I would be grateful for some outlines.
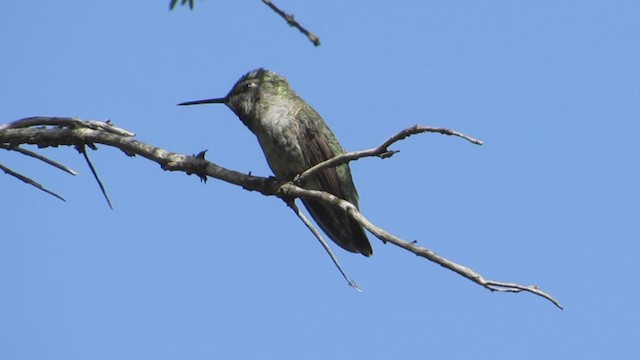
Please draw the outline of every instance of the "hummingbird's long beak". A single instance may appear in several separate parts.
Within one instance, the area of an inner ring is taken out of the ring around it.
[[[177,105],[182,106],[189,105],[208,104],[216,103],[219,104],[226,104],[227,100],[226,96],[223,98],[217,98],[201,100],[184,102]]]

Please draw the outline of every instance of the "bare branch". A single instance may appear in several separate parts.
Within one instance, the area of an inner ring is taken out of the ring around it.
[[[319,163],[303,172],[295,179],[296,183],[301,184],[311,176],[324,169],[340,165],[355,160],[366,157],[375,157],[386,158],[390,157],[397,152],[388,149],[389,146],[412,135],[428,132],[460,137],[476,145],[483,145],[482,141],[456,131],[444,128],[440,128],[418,125],[404,129],[391,137],[377,147],[372,149],[345,153]]]
[[[316,47],[320,45],[320,39],[314,34],[309,31],[297,22],[292,14],[288,14],[279,8],[269,0],[261,0],[265,4],[276,13],[280,16],[292,27],[296,28],[306,36]]]
[[[0,165],[0,170],[3,170],[7,174],[16,178],[26,183],[35,187],[40,190],[45,192],[63,201],[67,201],[64,198],[54,192],[47,189],[39,183],[30,178],[26,176],[16,172],[1,164]]]
[[[133,133],[120,129],[116,130],[109,124],[83,121],[75,118],[30,118],[0,126],[0,144],[14,147],[20,144],[34,144],[41,147],[67,145],[72,146],[87,144],[104,144],[118,148],[129,155],[139,155],[158,163],[164,170],[182,171],[188,174],[196,174],[202,178],[208,176],[240,186],[251,191],[257,191],[265,195],[279,197],[286,202],[297,197],[327,202],[343,210],[379,239],[393,244],[438,264],[492,291],[507,292],[529,292],[547,299],[558,307],[562,308],[556,299],[534,285],[526,286],[512,283],[487,280],[475,271],[447,259],[430,250],[399,238],[374,225],[367,219],[350,203],[325,192],[304,189],[291,182],[280,182],[276,179],[248,175],[227,169],[204,159],[204,156],[190,156],[173,153],[132,139]],[[423,132],[434,132],[461,137],[479,145],[483,142],[457,132],[445,129],[420,126],[415,126],[399,132],[373,151],[344,154],[324,162],[322,166],[334,166],[363,156],[384,156],[385,152],[390,153],[388,146],[411,135]],[[302,174],[299,178],[307,177],[319,168],[315,167]],[[41,127],[42,124],[53,125],[48,127]],[[57,119],[49,121],[44,119]]]
[[[252,191],[257,191],[265,195],[275,195],[280,184],[273,178],[269,178],[253,176],[227,169],[205,160],[203,156],[190,156],[170,152],[161,148],[152,146],[133,139],[133,133],[125,130],[116,128],[106,123],[96,128],[97,121],[87,121],[85,127],[81,125],[86,123],[76,118],[38,118],[36,122],[32,117],[0,126],[0,144],[7,144],[7,146],[16,146],[20,144],[30,144],[42,147],[73,146],[92,143],[108,145],[119,149],[129,156],[139,155],[157,163],[165,170],[172,171],[181,171],[190,175],[195,174],[211,177],[231,183]],[[56,125],[52,127],[44,127],[38,126],[47,123]]]

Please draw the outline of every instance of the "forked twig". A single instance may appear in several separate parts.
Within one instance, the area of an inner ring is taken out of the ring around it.
[[[302,183],[311,176],[324,169],[336,166],[365,157],[377,157],[386,158],[391,156],[397,152],[388,149],[391,145],[412,135],[428,132],[460,137],[476,145],[483,145],[482,141],[456,131],[444,128],[416,125],[414,126],[404,129],[397,133],[375,148],[359,151],[350,152],[339,155],[325,161],[319,163],[300,174],[295,180],[298,184]]]

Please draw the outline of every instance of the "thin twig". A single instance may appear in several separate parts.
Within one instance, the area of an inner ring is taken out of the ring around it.
[[[87,128],[95,130],[101,130],[123,136],[135,136],[135,134],[129,131],[113,126],[110,122],[106,122],[91,120],[84,120],[72,117],[34,117],[26,118],[9,123],[0,125],[0,131],[8,129],[25,128],[29,128],[37,126],[52,126],[74,128]]]
[[[0,148],[3,148],[10,151],[16,151],[28,156],[35,158],[55,167],[72,175],[78,175],[78,173],[72,169],[66,166],[48,158],[41,155],[32,151],[18,147],[13,147],[0,144]]]
[[[39,183],[32,179],[28,177],[16,172],[1,164],[0,165],[0,170],[3,170],[7,174],[16,178],[26,183],[35,187],[40,190],[45,192],[63,201],[67,201],[64,198],[54,192],[47,189]]]
[[[309,31],[297,22],[292,14],[288,14],[279,8],[269,0],[261,0],[265,4],[281,17],[292,27],[296,28],[306,36],[316,47],[320,45],[320,39],[314,34]]]
[[[300,184],[313,175],[324,169],[340,165],[355,160],[366,157],[377,157],[386,158],[391,156],[397,152],[388,149],[389,146],[412,135],[428,132],[460,137],[476,145],[483,145],[482,141],[459,132],[449,129],[418,125],[404,129],[394,135],[377,147],[372,149],[345,153],[319,163],[305,171],[296,178],[296,183]]]
[[[298,206],[295,204],[294,199],[286,199],[285,202],[294,212],[298,217],[306,226],[313,234],[316,238],[321,244],[343,277],[351,287],[360,292],[363,292],[358,286],[355,281],[349,278],[343,270],[336,257],[333,253],[330,247],[319,232],[308,219],[300,210]]]
[[[83,155],[94,177],[94,178],[97,182],[103,195],[107,202],[111,210],[113,210],[113,207],[110,199],[103,184],[100,179],[94,167],[87,154],[85,145],[84,144],[77,147],[78,151]]]

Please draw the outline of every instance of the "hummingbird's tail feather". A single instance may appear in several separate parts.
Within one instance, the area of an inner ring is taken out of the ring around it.
[[[333,241],[345,250],[356,253],[360,253],[367,257],[372,255],[373,251],[363,228],[353,219],[332,206],[311,200],[302,200],[305,206],[315,221],[320,227],[329,237]]]

